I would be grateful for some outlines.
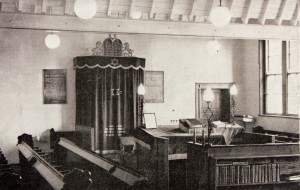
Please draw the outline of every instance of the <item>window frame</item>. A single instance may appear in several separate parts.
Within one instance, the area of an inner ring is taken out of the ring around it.
[[[267,87],[266,80],[267,78],[266,67],[269,56],[268,50],[269,50],[268,44],[269,40],[261,40],[259,44],[260,74],[260,111],[259,111],[261,116],[285,117],[288,118],[299,118],[300,114],[288,114],[288,74],[290,74],[288,70],[288,64],[290,64],[290,42],[288,41],[282,41],[282,58],[281,65],[282,87],[282,113],[267,113],[267,97],[266,99],[267,91]],[[296,73],[300,73],[300,72],[294,72]]]

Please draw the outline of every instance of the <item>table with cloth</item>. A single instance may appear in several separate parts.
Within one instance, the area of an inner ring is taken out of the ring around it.
[[[175,155],[170,157],[170,159],[178,159],[180,158],[185,159],[187,151],[187,142],[190,142],[194,140],[193,134],[191,133],[186,133],[181,130],[178,126],[172,125],[165,125],[163,126],[158,126],[157,128],[153,129],[142,129],[146,132],[151,135],[155,137],[164,137],[169,139],[169,147],[168,149],[169,155]],[[234,136],[241,132],[244,128],[242,126],[236,125],[226,125],[223,127],[218,127],[214,128],[212,133],[211,136],[211,143],[216,145],[227,144],[227,145],[230,143]],[[202,133],[198,133],[197,135],[196,133],[196,141],[199,143],[203,142],[203,137]],[[207,128],[203,127],[204,133],[204,137],[206,141],[207,139]]]

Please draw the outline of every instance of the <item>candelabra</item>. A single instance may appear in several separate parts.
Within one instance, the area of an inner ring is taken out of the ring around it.
[[[212,121],[214,114],[213,116],[213,112],[210,107],[210,103],[213,101],[214,97],[212,90],[211,90],[208,86],[204,92],[203,97],[204,100],[207,104],[207,108],[204,112],[204,116],[206,117],[207,121],[207,132],[208,130],[207,145],[211,145],[210,144],[210,139],[211,133],[213,129],[213,126]],[[204,140],[203,145],[206,145],[206,144]]]
[[[145,88],[144,88],[143,84],[140,84],[138,88],[138,93],[140,102],[139,103],[139,123],[138,123],[140,127],[144,127],[143,117],[144,103]]]
[[[207,101],[207,108],[204,112],[204,114],[207,120],[207,132],[208,130],[207,144],[210,145],[210,138],[213,128],[212,120],[214,116],[213,113],[213,112],[210,107],[209,104],[210,106],[210,101]],[[205,145],[205,142],[204,143]]]
[[[139,119],[139,123],[140,127],[144,128],[142,127],[144,127],[144,122],[142,121],[144,121],[143,117],[143,113],[144,105],[143,106],[144,102],[143,99],[144,99],[142,95],[140,97],[139,114],[140,118]]]
[[[231,117],[230,115],[231,119],[230,121],[234,126],[235,122],[235,117],[234,119],[236,109],[235,104],[236,106],[235,102],[235,99],[233,95],[231,98],[231,103],[232,101],[231,105],[232,103],[231,108]]]
[[[232,85],[230,89],[231,101],[231,117],[230,121],[233,125],[235,124],[235,120],[234,115],[235,117],[236,106],[235,97],[237,94],[237,89],[235,85]]]

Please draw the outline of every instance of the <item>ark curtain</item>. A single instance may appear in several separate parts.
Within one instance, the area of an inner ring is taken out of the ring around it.
[[[142,68],[116,67],[111,66],[107,67],[85,67],[76,70],[76,125],[87,126],[95,128],[95,141],[99,146],[98,148],[104,153],[119,149],[119,139],[118,137],[132,134],[135,128],[139,126],[140,97],[137,93],[137,89],[139,84],[143,83],[143,78],[144,72]]]

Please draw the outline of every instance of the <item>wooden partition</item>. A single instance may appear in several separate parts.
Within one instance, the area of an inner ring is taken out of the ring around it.
[[[216,146],[205,146],[198,144],[188,143],[187,168],[187,186],[189,190],[200,189],[238,189],[242,187],[245,189],[270,189],[277,188],[299,189],[299,181],[287,181],[281,176],[295,172],[299,172],[300,168],[299,161],[300,152],[299,151],[299,143],[284,143],[262,144],[234,145],[228,145],[224,146],[220,145]],[[260,179],[254,179],[256,175],[260,175]],[[236,176],[235,170],[239,172],[239,176]],[[233,181],[237,178],[242,180]],[[275,176],[274,179],[269,176]],[[245,171],[241,169],[245,167]]]
[[[128,161],[131,159],[131,162],[135,162],[135,165],[130,165],[135,169],[143,175],[147,177],[148,181],[151,185],[152,189],[169,189],[169,172],[168,153],[169,141],[167,138],[159,137],[155,137],[147,133],[143,130],[138,130],[135,135],[136,141],[136,151],[134,155],[127,156],[125,160],[128,160],[124,165],[129,165]]]
[[[275,143],[276,141],[275,135],[267,134],[254,133],[244,132],[245,133],[240,133],[235,136],[232,140],[230,144],[234,144],[238,145],[245,144],[262,144],[271,143]]]
[[[86,131],[79,131],[81,130],[75,131],[56,131],[52,128],[51,130],[50,128],[50,148],[54,149],[55,145],[59,140],[61,138],[65,138],[84,148],[89,150],[93,150],[92,148],[91,137],[90,133]],[[92,128],[91,131],[93,131]]]
[[[136,149],[134,152],[123,152],[122,164],[126,167],[130,168],[139,172],[147,178],[151,185],[155,189],[174,189],[178,188],[185,189],[186,171],[187,142],[192,141],[194,138],[192,134],[182,133],[167,133],[157,130],[151,132],[146,129],[137,129],[134,134],[134,138]],[[212,142],[219,144],[225,144],[223,136],[219,135],[214,135],[211,139]],[[202,136],[199,135],[195,137],[198,142],[202,142],[203,140]],[[170,168],[171,164],[174,168]]]

